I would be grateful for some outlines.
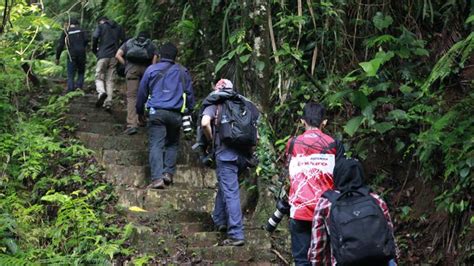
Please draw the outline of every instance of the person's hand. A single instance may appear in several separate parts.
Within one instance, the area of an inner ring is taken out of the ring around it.
[[[59,65],[60,64],[59,59],[56,59],[55,62],[56,65]]]
[[[144,114],[142,114],[138,116],[139,124],[144,126],[145,124],[146,126],[146,118]]]

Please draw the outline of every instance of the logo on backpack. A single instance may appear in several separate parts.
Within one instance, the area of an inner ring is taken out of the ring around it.
[[[133,39],[129,41],[129,46],[125,57],[129,61],[133,63],[150,63],[153,57],[154,56],[149,53],[149,46],[152,42],[148,39],[142,42],[136,39]]]
[[[221,104],[221,108],[219,118],[220,123],[217,126],[217,131],[222,142],[231,147],[242,149],[248,148],[257,144],[257,130],[256,125],[258,117],[258,112],[256,107],[242,96],[236,95],[237,96],[226,100]]]
[[[369,190],[364,187],[356,191],[350,191],[340,194],[329,190],[322,195],[331,202],[331,206],[328,227],[330,242],[333,253],[338,265],[388,265],[388,262],[396,256],[395,251],[395,244],[391,230],[381,208],[378,205],[373,197],[369,194]]]

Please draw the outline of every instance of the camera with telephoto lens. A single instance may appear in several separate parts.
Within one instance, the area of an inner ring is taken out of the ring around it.
[[[192,132],[192,119],[191,115],[184,115],[182,118],[182,122],[183,132],[186,134],[188,134]]]
[[[215,165],[214,162],[214,150],[207,148],[211,145],[204,135],[201,127],[198,127],[197,130],[196,139],[196,143],[192,146],[192,150],[198,153],[200,163],[208,167],[212,167]]]
[[[284,196],[277,200],[276,209],[272,216],[269,218],[265,226],[264,227],[265,230],[271,233],[273,233],[280,222],[285,215],[289,215],[290,211],[290,206],[288,200],[288,199],[285,194],[285,196]]]
[[[196,151],[198,153],[199,157],[200,163],[208,167],[212,167],[214,163],[214,153],[212,152],[206,152],[205,146],[201,143],[196,143],[192,146],[192,150]]]

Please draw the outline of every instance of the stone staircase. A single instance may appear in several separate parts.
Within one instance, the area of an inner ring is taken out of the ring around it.
[[[216,191],[216,178],[213,170],[202,168],[197,165],[197,157],[191,150],[192,143],[182,138],[178,158],[177,172],[172,186],[163,190],[147,189],[149,173],[146,128],[140,128],[138,134],[131,136],[123,135],[126,113],[123,103],[114,105],[111,113],[95,108],[96,95],[86,94],[85,96],[77,98],[71,103],[67,120],[76,126],[76,136],[89,148],[95,151],[95,156],[104,167],[107,180],[115,186],[118,197],[118,205],[123,209],[128,221],[134,223],[135,231],[129,242],[142,254],[148,254],[159,260],[153,263],[162,264],[237,265],[267,265],[280,264],[279,258],[272,250],[271,238],[265,232],[245,220],[246,245],[242,247],[223,247],[216,244],[226,236],[212,230],[213,224],[210,216]],[[133,205],[147,211],[145,212],[130,211]]]

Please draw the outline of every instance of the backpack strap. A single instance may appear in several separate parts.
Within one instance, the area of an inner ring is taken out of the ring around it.
[[[180,74],[180,80],[182,84],[183,88],[183,92],[182,96],[183,100],[183,104],[180,110],[181,113],[186,113],[188,111],[186,105],[187,96],[185,92],[185,85],[186,87],[185,78],[183,72],[183,68],[180,64],[176,64],[179,66]]]
[[[351,190],[343,192],[340,193],[337,199],[338,200],[348,196],[352,196],[357,194],[361,196],[370,196],[371,189],[365,186],[364,186],[355,190]]]
[[[333,204],[338,200],[341,195],[333,190],[327,190],[321,195],[330,201]]]
[[[291,140],[289,146],[286,156],[287,156],[286,165],[287,168],[289,164],[291,159],[294,147],[297,137],[295,135]]]
[[[359,192],[365,195],[366,196],[370,195],[371,189],[369,187],[365,186],[362,187],[356,190]]]

